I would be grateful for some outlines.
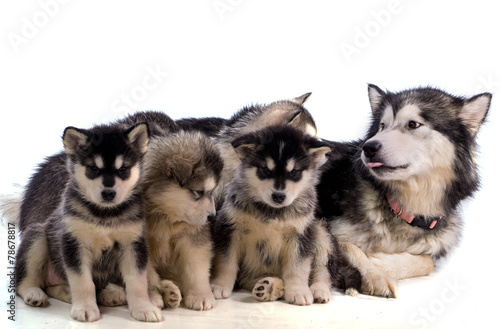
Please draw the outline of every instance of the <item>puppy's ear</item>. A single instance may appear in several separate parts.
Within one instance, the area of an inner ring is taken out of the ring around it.
[[[294,127],[298,127],[301,120],[301,115],[303,111],[301,110],[299,110],[294,113],[293,114],[288,124]]]
[[[140,123],[128,129],[125,133],[128,139],[129,144],[133,147],[136,148],[143,154],[147,151],[148,147],[149,139],[149,129],[147,123]]]
[[[479,94],[467,100],[459,114],[459,116],[462,121],[468,128],[472,136],[475,136],[478,130],[484,121],[489,110],[492,94],[488,93],[482,93],[484,94]]]
[[[237,155],[240,159],[241,160],[243,160],[256,151],[257,145],[256,146],[257,141],[254,135],[252,134],[249,134],[242,136],[232,141],[232,145]]]
[[[293,102],[299,105],[303,105],[305,103],[312,93],[310,92],[309,92],[290,100]]]
[[[70,155],[74,154],[79,150],[83,151],[87,150],[90,144],[89,138],[87,133],[85,130],[72,127],[68,127],[64,130],[63,137],[63,142],[66,154]]]
[[[167,166],[167,176],[171,177],[173,176],[177,181],[181,187],[184,187],[188,182],[192,175],[193,171],[193,166],[190,162],[186,161],[179,160],[170,162]]]
[[[379,107],[380,107],[384,100],[387,95],[384,91],[377,86],[369,83],[368,88],[368,94],[371,107],[373,113],[375,113]]]
[[[317,135],[317,130],[314,121],[310,115],[310,114],[306,112],[308,111],[300,110],[296,112],[292,118],[287,124],[302,131],[308,135],[314,137],[318,136]]]
[[[313,159],[317,166],[318,167],[322,166],[328,159],[326,155],[332,150],[330,146],[327,144],[321,141],[315,139],[311,139],[308,146],[308,152],[309,154]]]

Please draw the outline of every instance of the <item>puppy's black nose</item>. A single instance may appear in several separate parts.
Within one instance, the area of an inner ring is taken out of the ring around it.
[[[275,203],[280,204],[285,200],[286,196],[285,194],[281,193],[273,193],[272,195],[272,199]]]
[[[367,158],[373,158],[381,147],[382,147],[382,145],[379,141],[375,140],[373,141],[366,142],[363,146],[363,149],[364,153]]]
[[[101,193],[103,200],[107,201],[111,201],[115,198],[116,194],[117,193],[113,190],[103,190]]]

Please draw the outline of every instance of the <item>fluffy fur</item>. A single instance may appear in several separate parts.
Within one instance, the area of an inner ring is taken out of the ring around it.
[[[212,254],[212,245],[208,218],[215,216],[215,206],[213,196],[213,191],[219,181],[223,164],[218,151],[206,136],[198,132],[182,132],[154,139],[150,142],[150,148],[145,158],[145,178],[143,188],[146,201],[148,232],[147,236],[150,247],[151,265],[150,276],[151,296],[155,299],[155,288],[158,284],[159,278],[173,280],[180,288],[186,308],[200,310],[208,310],[214,307],[215,301],[209,283]]]
[[[358,268],[363,276],[363,291],[371,294],[394,297],[398,294],[396,280],[409,277],[425,275],[433,270],[433,261],[444,256],[458,244],[461,235],[462,221],[459,214],[460,202],[474,193],[479,188],[479,179],[474,158],[476,148],[475,137],[488,112],[491,94],[481,94],[470,98],[456,97],[434,88],[419,88],[395,93],[385,92],[376,86],[370,84],[368,90],[373,117],[372,123],[364,140],[347,143],[332,143],[334,155],[326,166],[318,188],[319,204],[318,215],[330,219],[330,231],[337,237],[350,262]],[[395,200],[399,207],[392,209],[388,199]],[[403,217],[416,216],[410,224]]]
[[[110,282],[124,282],[126,286],[126,297],[132,317],[138,320],[156,322],[161,320],[161,312],[148,298],[146,265],[148,261],[148,251],[145,233],[145,221],[140,184],[143,156],[148,146],[148,128],[146,124],[139,124],[128,129],[106,126],[100,126],[87,130],[69,127],[65,130],[63,138],[65,152],[49,158],[32,177],[23,199],[20,222],[22,227],[21,242],[17,255],[16,268],[17,292],[29,306],[43,306],[47,304],[47,294],[72,303],[71,317],[80,321],[95,321],[99,319],[100,313],[96,303],[96,292],[102,289]]]
[[[222,172],[221,181],[214,193],[217,209],[221,208],[226,192],[226,188],[229,183],[235,176],[240,161],[231,144],[233,140],[245,134],[259,130],[269,126],[276,125],[287,124],[315,137],[317,133],[315,122],[309,112],[305,109],[303,105],[311,94],[307,93],[294,99],[277,101],[266,105],[254,105],[243,108],[232,116],[224,125],[220,131],[212,140],[216,145],[219,150],[224,161],[224,167]]]
[[[126,126],[145,121],[151,128],[151,136],[165,136],[169,133],[184,131],[200,132],[211,138],[219,150],[224,163],[221,179],[221,183],[217,185],[214,195],[217,210],[221,208],[226,192],[226,186],[233,178],[240,162],[232,148],[231,143],[234,139],[245,134],[273,125],[288,124],[310,135],[315,137],[317,132],[315,123],[311,115],[303,106],[303,105],[311,94],[310,92],[290,100],[282,100],[264,105],[258,104],[242,108],[229,119],[212,117],[202,118],[187,118],[174,121],[163,112],[154,111],[138,112],[116,121],[115,124]]]
[[[311,137],[292,127],[283,125],[272,127],[244,135],[234,140],[232,144],[241,162],[234,180],[230,183],[223,207],[218,213],[213,228],[216,254],[214,259],[212,285],[215,298],[228,298],[236,281],[240,287],[253,291],[254,297],[261,302],[283,298],[288,302],[299,305],[308,305],[314,302],[329,302],[332,279],[328,270],[329,265],[336,270],[341,261],[332,239],[322,222],[315,221],[314,214],[316,203],[315,185],[318,180],[318,168],[325,160],[325,155],[331,149],[315,138]]]

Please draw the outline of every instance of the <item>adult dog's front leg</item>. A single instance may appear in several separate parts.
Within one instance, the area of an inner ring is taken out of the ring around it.
[[[369,260],[376,266],[381,269],[392,278],[396,280],[428,275],[434,270],[434,264],[432,258],[428,255],[415,255],[407,253],[390,254],[382,253],[377,253],[370,255]]]
[[[397,298],[397,284],[395,279],[391,277],[380,267],[375,265],[360,248],[352,244],[344,242],[339,242],[339,246],[346,257],[347,260],[350,264],[358,269],[362,278],[362,292],[367,294],[391,298]]]

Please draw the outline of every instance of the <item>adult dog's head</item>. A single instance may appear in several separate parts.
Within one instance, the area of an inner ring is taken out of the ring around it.
[[[437,89],[431,88],[417,88],[396,93],[386,92],[374,85],[368,85],[369,97],[373,115],[372,123],[366,138],[361,157],[363,162],[376,179],[387,181],[401,181],[419,177],[437,177],[448,182],[457,177],[459,170],[472,170],[475,147],[475,137],[488,111],[492,95],[488,93],[480,94],[470,98],[456,97]]]

